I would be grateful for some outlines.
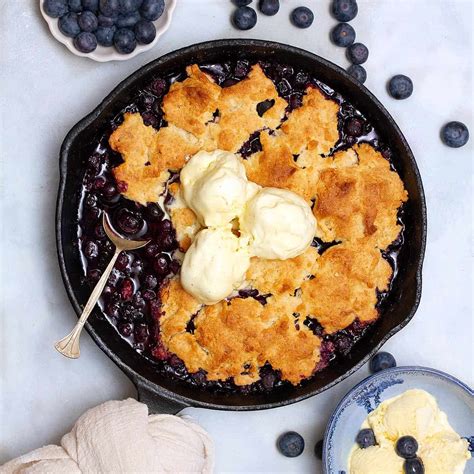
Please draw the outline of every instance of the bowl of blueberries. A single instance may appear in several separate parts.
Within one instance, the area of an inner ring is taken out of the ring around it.
[[[156,44],[160,36],[168,29],[177,0],[40,0],[40,10],[48,25],[53,36],[70,50],[74,54],[101,62],[124,60],[129,59],[143,52],[148,50]]]

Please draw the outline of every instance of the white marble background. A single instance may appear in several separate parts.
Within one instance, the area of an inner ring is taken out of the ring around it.
[[[171,28],[154,49],[127,62],[102,64],[74,56],[51,37],[39,13],[37,0],[0,0],[1,180],[1,342],[0,463],[43,444],[56,443],[83,411],[105,400],[136,396],[132,384],[84,333],[82,340],[82,355],[79,361],[67,360],[55,352],[51,344],[69,331],[76,319],[64,291],[57,264],[54,236],[54,212],[58,178],[58,151],[66,132],[96,105],[120,81],[146,62],[174,49],[200,41],[229,37],[265,38],[290,43],[312,51],[346,68],[345,52],[329,43],[328,30],[336,23],[329,15],[329,0],[282,0],[281,12],[274,18],[259,16],[257,27],[248,32],[237,32],[227,21],[232,9],[229,0],[179,0]],[[359,14],[353,22],[359,40],[370,49],[367,85],[395,117],[413,149],[423,177],[429,212],[429,235],[424,271],[424,289],[421,305],[414,320],[384,347],[394,353],[400,365],[417,364],[441,369],[473,385],[472,260],[472,177],[473,139],[462,149],[448,149],[439,140],[439,128],[448,120],[463,120],[474,134],[472,110],[472,2],[467,0],[359,0]],[[364,368],[337,387],[297,405],[259,413],[230,413],[188,409],[213,436],[217,452],[217,471],[314,472],[321,469],[313,454],[314,443],[321,437],[327,419],[340,398],[369,372]],[[304,454],[296,459],[284,459],[275,449],[276,436],[288,429],[299,431],[308,443]],[[415,91],[410,99],[397,102],[386,95],[385,81],[395,73],[405,73],[413,79]],[[303,4],[310,6],[316,15],[313,27],[299,31],[288,22],[289,9]]]

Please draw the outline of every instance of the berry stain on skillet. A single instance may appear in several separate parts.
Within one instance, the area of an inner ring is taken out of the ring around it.
[[[189,374],[182,360],[168,351],[160,339],[159,321],[161,314],[161,303],[158,296],[161,287],[169,278],[179,273],[180,265],[176,252],[178,245],[174,228],[167,215],[158,203],[148,203],[145,207],[120,195],[126,188],[126,184],[115,179],[111,170],[122,162],[121,157],[109,147],[108,138],[121,122],[124,112],[139,112],[147,125],[156,129],[167,126],[160,104],[171,83],[187,78],[183,70],[165,77],[156,77],[136,92],[135,99],[98,132],[97,138],[90,151],[84,158],[84,173],[81,202],[79,210],[78,243],[84,270],[84,285],[92,289],[113,255],[114,247],[107,238],[101,224],[102,212],[108,213],[116,230],[125,236],[134,239],[150,239],[151,243],[144,248],[121,254],[107,283],[99,303],[102,312],[123,338],[154,365],[157,371],[174,380],[179,380],[207,391],[246,394],[292,389],[292,384],[281,379],[281,374],[267,363],[260,368],[260,380],[249,385],[238,386],[230,379],[219,381],[208,381],[204,370]],[[306,71],[285,64],[264,62],[259,63],[265,73],[274,83],[280,95],[287,100],[289,112],[301,106],[305,88],[310,85],[318,88],[327,96],[339,103],[339,139],[333,151],[347,148],[359,142],[368,142],[381,151],[384,157],[390,161],[391,151],[380,139],[367,119],[340,95]],[[346,328],[327,335],[316,319],[308,317],[300,322],[321,338],[321,355],[315,373],[344,359],[370,329],[371,325],[356,320]],[[253,64],[242,58],[234,61],[201,65],[201,69],[212,76],[216,83],[224,87],[245,79]],[[394,279],[397,272],[397,260],[403,241],[403,233],[383,255],[394,268]],[[251,135],[240,151],[244,158],[260,150],[259,133]],[[321,254],[338,242],[325,242],[315,238],[312,245]],[[378,294],[378,309],[383,314],[389,291]],[[243,291],[238,297],[252,297],[265,304],[266,295],[254,295]],[[399,214],[399,223],[403,226],[403,209]],[[179,174],[173,174],[170,183],[179,179]],[[192,320],[187,329],[190,333],[194,330]],[[304,385],[311,379],[304,379],[300,385]],[[263,109],[271,104],[262,104]]]

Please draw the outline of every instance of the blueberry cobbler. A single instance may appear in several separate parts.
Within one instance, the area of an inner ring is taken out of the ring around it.
[[[79,217],[79,244],[83,258],[87,285],[94,286],[114,251],[101,226],[101,213],[107,211],[117,232],[134,239],[152,239],[144,249],[120,254],[100,301],[104,313],[125,339],[161,372],[208,390],[254,392],[301,384],[338,358],[346,355],[381,313],[396,270],[396,258],[403,241],[402,207],[409,197],[392,163],[390,150],[381,143],[369,122],[337,93],[305,72],[286,65],[240,61],[219,64],[191,65],[180,75],[154,78],[99,136],[93,153],[88,158]]]

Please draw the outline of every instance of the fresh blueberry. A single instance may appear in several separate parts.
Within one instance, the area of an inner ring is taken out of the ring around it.
[[[324,441],[325,440],[321,439],[315,445],[314,451],[317,458],[321,460],[323,456],[323,447]]]
[[[339,21],[346,22],[350,21],[355,18],[358,12],[358,6],[356,0],[333,0],[332,9],[333,16]]]
[[[114,43],[115,47],[119,53],[124,54],[128,54],[134,51],[136,47],[136,41],[135,36],[132,30],[124,28],[117,30],[114,36]]]
[[[113,45],[114,35],[117,29],[115,26],[99,26],[95,33],[97,40],[98,44],[102,46],[109,47]]]
[[[378,352],[371,360],[369,366],[371,372],[374,373],[390,368],[397,366],[395,359],[391,353],[385,352]]]
[[[356,36],[355,31],[352,26],[347,23],[340,23],[334,27],[331,32],[331,38],[334,44],[341,47],[345,47],[349,46],[354,43]]]
[[[134,29],[136,38],[138,43],[145,44],[149,44],[155,39],[156,35],[156,29],[154,25],[151,21],[143,20],[137,22]]]
[[[98,22],[99,26],[108,27],[110,27],[114,25],[117,18],[118,17],[109,17],[102,14],[99,14],[98,17]]]
[[[261,13],[268,16],[272,16],[276,14],[279,10],[280,6],[279,0],[260,0],[259,3],[259,9]]]
[[[123,14],[128,14],[138,10],[141,6],[143,2],[143,0],[119,0],[120,7],[120,13]]]
[[[357,435],[356,440],[357,444],[362,448],[367,448],[376,444],[375,436],[373,430],[371,429],[361,429]]]
[[[256,25],[257,20],[257,16],[255,10],[247,6],[238,7],[234,12],[232,16],[232,22],[235,27],[240,30],[248,30],[252,28]]]
[[[81,31],[80,27],[78,23],[78,17],[76,13],[68,13],[61,17],[58,21],[58,26],[61,32],[66,36],[73,38],[78,35]]]
[[[361,64],[366,62],[368,58],[369,52],[367,47],[361,43],[354,43],[347,48],[347,56],[349,60],[350,60],[352,64]]]
[[[78,13],[82,11],[83,7],[82,6],[81,0],[68,0],[68,7],[70,12]]]
[[[83,10],[88,10],[93,12],[97,12],[99,9],[99,0],[82,0],[82,4]]]
[[[111,17],[117,17],[120,11],[120,5],[119,0],[100,0],[99,5],[100,11],[103,15]]]
[[[163,13],[165,5],[163,0],[143,0],[140,10],[141,16],[145,19],[150,21],[154,21],[158,19]]]
[[[283,434],[278,438],[277,445],[280,451],[284,456],[289,457],[296,457],[302,454],[305,445],[303,437],[299,434],[293,431],[290,431]]]
[[[116,21],[115,24],[118,28],[129,28],[133,29],[134,26],[140,21],[141,17],[138,11],[125,15],[119,15],[119,16]]]
[[[44,10],[47,15],[54,18],[58,18],[68,13],[68,9],[67,0],[44,0],[43,5]]]
[[[251,1],[253,0],[232,0],[233,3],[238,7],[246,6],[253,2]]]
[[[292,22],[296,27],[301,28],[306,28],[310,27],[314,19],[314,15],[312,11],[308,8],[303,6],[294,9],[291,13],[290,17]]]
[[[85,53],[89,53],[95,50],[97,46],[97,40],[94,34],[89,32],[82,32],[74,38],[74,44],[75,48],[81,52]]]
[[[400,74],[395,76],[391,78],[388,84],[388,91],[390,95],[394,98],[398,100],[402,100],[407,98],[411,96],[413,92],[413,83],[409,77]]]
[[[419,458],[415,458],[413,459],[409,459],[405,460],[404,465],[404,472],[407,474],[424,474],[425,470],[424,471],[424,466],[422,460]]]
[[[97,29],[98,25],[98,21],[97,17],[93,12],[89,11],[85,11],[83,12],[82,12],[78,19],[78,24],[82,31],[89,32],[93,32]]]
[[[415,438],[411,436],[402,436],[397,442],[395,447],[397,454],[401,457],[406,459],[415,458],[418,448],[418,444]]]
[[[457,148],[464,146],[468,142],[469,138],[469,131],[466,125],[460,122],[456,121],[452,121],[443,126],[441,132],[441,136],[442,140],[446,145],[450,147]]]
[[[360,65],[356,65],[353,64],[348,68],[347,72],[353,77],[361,83],[365,82],[367,78],[367,73],[365,69]]]

